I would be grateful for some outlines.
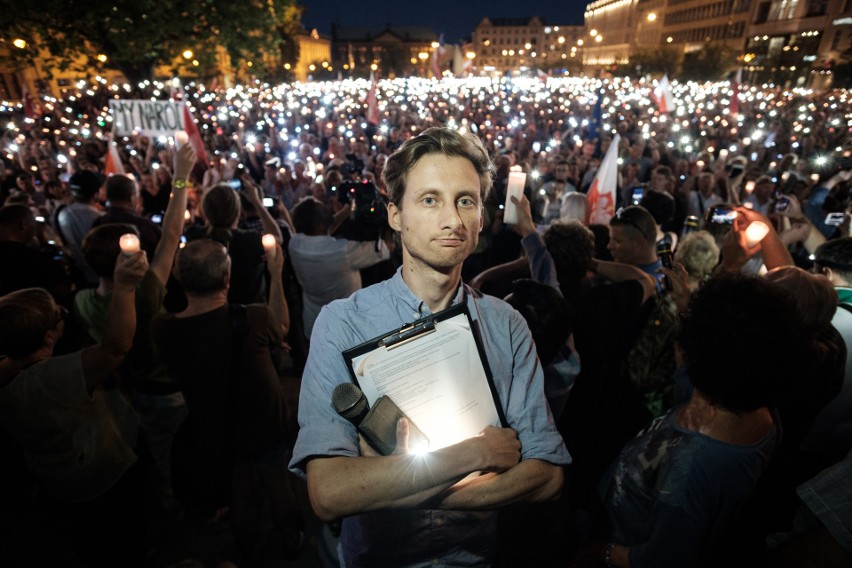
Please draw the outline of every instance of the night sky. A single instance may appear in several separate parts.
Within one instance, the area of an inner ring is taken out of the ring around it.
[[[351,0],[301,0],[300,4],[307,7],[302,21],[306,29],[316,28],[321,34],[330,34],[332,22],[338,21],[343,27],[384,27],[387,23],[403,26],[424,26],[430,28],[437,34],[445,33],[445,42],[455,42],[464,37],[469,38],[477,24],[486,16],[494,18],[539,16],[546,24],[582,24],[584,10],[588,2],[584,0],[493,0],[487,2],[466,0],[428,0],[424,2],[405,0],[369,0],[358,2]]]

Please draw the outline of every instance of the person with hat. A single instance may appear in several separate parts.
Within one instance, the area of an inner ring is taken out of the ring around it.
[[[99,174],[86,170],[81,170],[72,175],[69,181],[71,200],[69,204],[57,208],[54,217],[54,225],[80,271],[80,284],[95,286],[98,282],[98,277],[86,262],[81,247],[83,239],[91,228],[95,220],[104,214],[97,205],[97,197],[103,181]]]

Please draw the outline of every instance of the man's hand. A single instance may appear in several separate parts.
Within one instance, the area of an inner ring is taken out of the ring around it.
[[[274,254],[266,253],[266,261],[270,274],[281,274],[282,272],[285,259],[285,254],[280,244],[276,242],[273,250]]]
[[[114,284],[115,288],[123,291],[135,290],[136,286],[143,278],[149,267],[146,255],[144,251],[138,251],[129,255],[123,253],[119,253],[116,263],[114,274]]]
[[[522,194],[519,200],[516,196],[511,196],[512,201],[515,205],[517,210],[518,222],[512,226],[512,230],[522,237],[524,237],[536,231],[532,218],[530,203],[526,196]]]
[[[245,195],[249,202],[258,207],[262,206],[262,202],[261,189],[254,181],[250,174],[246,172],[240,177],[243,187],[243,194]]]
[[[409,436],[410,429],[408,419],[404,417],[398,420],[396,428],[396,445],[392,455],[404,455],[408,454]],[[362,457],[380,457],[380,455],[367,441],[363,436],[359,434],[359,446]]]
[[[174,167],[174,180],[187,180],[196,162],[197,157],[194,149],[189,143],[185,143],[175,154]]]
[[[513,467],[520,462],[520,442],[516,431],[510,428],[497,428],[489,425],[476,439],[481,442],[482,457],[487,465],[481,469],[485,471],[501,473]]]

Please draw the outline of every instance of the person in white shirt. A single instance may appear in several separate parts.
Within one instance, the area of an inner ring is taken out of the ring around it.
[[[329,235],[334,219],[329,208],[313,197],[305,197],[294,207],[292,218],[297,234],[291,238],[288,248],[291,261],[302,289],[304,335],[309,339],[316,319],[322,307],[334,300],[345,298],[362,287],[360,269],[366,268],[389,258],[390,252],[384,240],[362,242],[335,238]],[[351,209],[345,206],[341,211],[345,213]]]

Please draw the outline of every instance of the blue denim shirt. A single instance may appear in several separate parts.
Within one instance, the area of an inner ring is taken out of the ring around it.
[[[359,291],[346,300],[335,301],[323,308],[315,324],[309,356],[303,376],[299,406],[300,430],[290,465],[293,472],[304,477],[307,460],[319,456],[359,456],[358,434],[354,426],[336,414],[331,403],[331,394],[337,384],[350,381],[342,351],[430,314],[429,306],[408,289],[399,270],[392,279]],[[424,565],[481,566],[491,563],[495,542],[496,514],[492,511],[481,512],[413,509],[377,511],[344,519],[341,536],[342,558],[346,565],[417,566]],[[557,465],[567,465],[571,459],[555,426],[544,395],[543,376],[530,333],[522,316],[500,299],[481,295],[462,284],[453,302],[466,301],[476,330],[483,344],[498,396],[510,427],[517,431],[521,444],[521,459],[539,459]]]

